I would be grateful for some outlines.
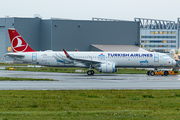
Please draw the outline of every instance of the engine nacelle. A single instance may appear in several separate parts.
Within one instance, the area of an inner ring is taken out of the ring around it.
[[[106,73],[113,73],[117,72],[117,68],[115,68],[115,63],[113,63],[107,62],[109,63],[105,63],[97,65],[96,68],[99,72]]]

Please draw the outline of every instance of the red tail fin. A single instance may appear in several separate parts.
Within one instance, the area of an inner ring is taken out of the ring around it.
[[[31,48],[26,42],[19,34],[15,29],[8,29],[10,39],[13,51],[14,52],[37,52]]]

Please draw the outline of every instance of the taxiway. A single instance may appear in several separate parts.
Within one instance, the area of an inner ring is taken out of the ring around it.
[[[148,76],[144,74],[96,74],[93,76],[87,76],[86,74],[74,73],[62,73],[42,72],[36,72],[18,71],[14,71],[0,70],[0,77],[10,77],[31,78],[47,78],[56,80],[58,81],[0,81],[0,90],[52,90],[70,90],[91,89],[180,89],[180,75],[174,76]]]

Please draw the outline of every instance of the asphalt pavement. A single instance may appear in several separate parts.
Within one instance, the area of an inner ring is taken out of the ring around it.
[[[96,74],[93,76],[88,76],[87,74],[77,73],[64,73],[44,72],[34,72],[22,71],[18,71],[0,70],[0,77],[10,77],[31,78],[47,78],[56,80],[58,81],[0,81],[0,90],[52,90],[74,90],[95,89],[101,89],[99,90],[106,89],[180,89],[180,75],[166,76],[148,76],[144,74]]]

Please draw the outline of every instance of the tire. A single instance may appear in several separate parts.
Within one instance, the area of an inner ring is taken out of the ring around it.
[[[94,73],[94,70],[91,70],[91,75],[94,75],[95,71]]]
[[[87,70],[87,75],[92,75],[92,73],[90,69],[88,72]]]
[[[147,71],[146,75],[147,73],[148,77],[150,75],[150,71]]]
[[[154,76],[155,74],[154,70],[153,72],[152,70],[150,73],[151,76]]]
[[[168,71],[165,71],[164,74],[166,76],[168,76]]]

